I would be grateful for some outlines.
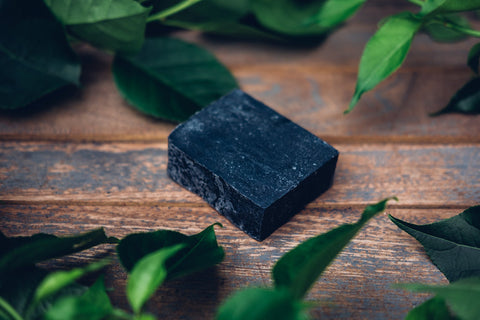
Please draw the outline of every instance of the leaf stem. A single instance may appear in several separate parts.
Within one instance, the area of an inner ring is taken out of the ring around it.
[[[147,18],[147,22],[151,22],[152,21],[165,19],[167,17],[183,10],[203,0],[185,0],[171,7],[157,13]]]
[[[0,309],[2,309],[14,320],[23,320],[23,319],[16,311],[7,301],[0,297]]]
[[[442,21],[444,20],[439,19],[440,22],[446,27],[463,33],[474,37],[480,37],[480,31],[478,30],[476,30],[466,27],[450,22]]]

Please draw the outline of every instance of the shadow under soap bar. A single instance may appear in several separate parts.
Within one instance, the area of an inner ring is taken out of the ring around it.
[[[193,115],[190,119],[176,127],[168,139],[168,175],[177,183],[200,196],[214,208],[242,230],[256,240],[263,240],[310,202],[331,186],[339,152],[325,142],[240,90],[235,90]]]

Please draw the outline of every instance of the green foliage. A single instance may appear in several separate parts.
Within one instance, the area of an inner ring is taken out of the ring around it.
[[[480,277],[473,277],[459,280],[446,286],[415,284],[404,284],[400,286],[410,291],[421,292],[427,292],[436,294],[436,296],[445,301],[448,307],[454,315],[463,320],[476,320],[480,319],[480,307],[478,303],[480,296]]]
[[[420,305],[411,310],[408,314],[405,320],[459,320],[458,318],[452,315],[444,299],[439,297],[435,297],[426,301]]]
[[[451,218],[434,223],[425,225],[416,225],[408,223],[390,216],[390,218],[397,226],[417,239],[424,247],[428,255],[441,272],[451,281],[455,281],[462,278],[473,276],[480,276],[480,206],[476,206],[468,209],[458,215]]]
[[[295,298],[300,299],[304,296],[327,267],[366,223],[378,213],[384,211],[388,198],[374,205],[367,206],[359,220],[353,224],[345,224],[328,232],[307,240],[281,257],[275,265],[272,271],[272,275],[275,283],[275,287],[288,289]]]
[[[16,311],[7,301],[0,297],[0,319],[9,320],[22,320],[22,318]]]
[[[411,0],[410,2],[417,4],[421,7],[420,13],[416,14],[405,12],[391,17],[385,22],[368,42],[363,53],[360,63],[356,89],[348,108],[345,113],[350,112],[358,102],[362,94],[372,89],[401,66],[410,48],[411,43],[418,30],[422,27],[435,41],[446,42],[458,41],[469,36],[480,37],[480,31],[471,29],[469,21],[465,17],[455,14],[456,12],[473,11],[480,9],[480,0],[459,1],[455,0],[427,0],[423,1]],[[452,99],[447,107],[435,114],[450,112],[458,112],[468,114],[479,114],[478,100],[479,88],[474,78],[466,84]]]
[[[34,304],[38,303],[43,300],[52,295],[71,284],[75,281],[82,277],[86,274],[92,272],[97,271],[109,264],[105,261],[98,261],[100,262],[93,263],[84,268],[77,268],[67,271],[60,271],[51,273],[46,276],[39,285],[36,289],[34,297]]]
[[[441,13],[448,13],[466,11],[471,11],[480,9],[480,0],[464,0],[460,1],[456,0],[426,0],[422,5],[420,15],[429,15]]]
[[[360,62],[357,83],[354,95],[346,112],[350,112],[357,103],[362,95],[373,88],[399,68],[405,59],[410,48],[413,38],[421,26],[421,20],[407,11],[388,18],[376,33],[369,41],[366,46]]]
[[[79,61],[67,42],[62,26],[49,11],[42,1],[32,0],[24,0],[20,6],[17,0],[2,0],[0,6],[0,109],[15,109],[31,103],[43,96],[67,85],[79,85],[80,67]]]
[[[156,232],[130,235],[122,239],[121,246],[117,251],[122,253],[122,260],[130,266],[126,294],[136,315],[132,315],[122,310],[113,308],[106,293],[102,276],[89,289],[74,282],[85,274],[97,271],[107,264],[106,260],[95,262],[83,268],[76,268],[66,271],[48,272],[35,266],[36,262],[81,251],[101,243],[118,243],[117,238],[107,238],[102,228],[87,233],[62,238],[47,234],[37,234],[30,237],[7,237],[0,232],[0,262],[11,261],[16,264],[14,268],[6,268],[0,272],[0,319],[27,320],[45,318],[46,320],[113,319],[152,320],[156,317],[141,312],[143,305],[167,278],[174,278],[189,274],[221,262],[224,256],[224,250],[217,244],[214,228],[217,222],[196,235],[188,236],[172,231],[160,230]],[[132,255],[132,251],[136,245],[141,245],[141,254]],[[38,253],[30,253],[27,248]],[[18,258],[25,255],[24,259]]]
[[[288,35],[295,35],[299,36],[312,35],[321,35],[329,31],[347,19],[356,12],[366,0],[337,0],[315,1],[277,0],[257,0],[252,2],[252,8],[256,17],[262,25],[274,31]]]
[[[288,252],[278,260],[272,270],[272,275],[275,285],[273,290],[260,288],[253,288],[245,289],[233,295],[221,306],[217,315],[217,319],[222,320],[253,319],[307,319],[305,311],[306,307],[301,300],[326,268],[366,223],[376,215],[384,210],[387,202],[395,197],[385,199],[373,205],[367,206],[358,221],[353,224],[345,224],[318,236],[307,240]]]
[[[68,237],[58,237],[46,234],[37,234],[30,237],[20,237],[8,238],[2,235],[0,238],[0,273],[19,268],[29,266],[38,262],[82,251],[97,245],[104,243],[112,243],[116,242],[116,238],[108,238],[103,229],[98,229],[86,233]]]
[[[224,249],[218,245],[214,230],[215,225],[222,226],[217,223],[208,227],[198,234],[187,236],[178,232],[167,230],[163,230],[147,233],[132,234],[122,239],[117,248],[118,255],[122,264],[127,271],[131,271],[136,263],[145,256],[161,249],[181,244],[184,247],[166,261],[166,267],[168,272],[167,279],[172,279],[187,275],[204,269],[214,265],[222,261],[224,257]]]
[[[129,52],[137,52],[142,46],[144,37],[146,22],[150,9],[144,7],[135,1],[129,0],[109,0],[83,1],[49,0],[44,0],[50,9],[65,26],[68,26],[68,30],[77,37],[99,47],[114,51]]]
[[[443,109],[432,114],[433,115],[439,115],[449,113],[477,114],[480,114],[480,77],[474,77],[465,84],[465,85],[460,88],[451,99],[447,105]]]
[[[253,320],[296,320],[309,319],[304,312],[305,307],[299,302],[292,298],[291,294],[286,290],[274,290],[263,288],[249,288],[237,292],[222,305],[219,310],[216,319],[219,320],[242,320],[246,319]]]
[[[480,57],[480,43],[477,43],[477,44],[473,46],[469,52],[468,58],[467,60],[467,64],[476,75],[479,75],[480,69],[479,71]]]
[[[45,320],[79,320],[83,319],[88,320],[98,320],[103,319],[113,312],[113,307],[110,302],[108,295],[106,294],[103,277],[100,277],[85,293],[79,296],[64,296],[58,299],[48,310],[45,315]]]
[[[179,252],[184,246],[182,243],[174,246],[163,248],[147,255],[137,262],[131,272],[128,280],[126,289],[127,297],[134,312],[138,314],[146,301],[150,298],[157,289],[164,281],[167,275],[166,261],[175,254]]]
[[[148,38],[141,51],[135,56],[116,56],[113,65],[113,72],[117,86],[125,98],[140,110],[148,114],[165,119],[175,121],[184,121],[192,114],[237,87],[236,81],[227,69],[215,59],[213,55],[198,46],[173,38]]]
[[[437,19],[427,21],[424,25],[423,28],[428,34],[432,39],[438,42],[455,42],[466,39],[469,36],[460,31],[450,28],[445,25],[449,23],[457,25],[467,28],[470,28],[470,24],[469,20],[462,16],[458,14],[447,14],[442,16],[437,16]]]

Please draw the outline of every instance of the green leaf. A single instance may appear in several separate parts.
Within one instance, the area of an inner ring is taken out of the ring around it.
[[[466,11],[471,11],[475,10],[480,9],[480,0],[460,0],[462,1],[454,0],[427,0],[423,3],[420,15],[431,15],[441,13],[448,13]]]
[[[23,320],[23,319],[16,311],[7,301],[0,297],[0,319],[7,320]]]
[[[293,299],[289,292],[285,290],[273,290],[261,288],[248,288],[237,292],[227,300],[223,304],[219,309],[216,320],[242,320],[246,319],[253,320],[295,320],[308,319],[307,315],[302,311],[303,307],[300,301]]]
[[[389,17],[380,28],[368,42],[365,48],[360,62],[357,83],[355,92],[348,108],[345,113],[350,112],[358,102],[363,93],[372,89],[399,68],[405,59],[411,45],[412,41],[422,22],[408,11]]]
[[[376,204],[367,206],[362,214],[361,218],[355,223],[342,225],[328,232],[307,240],[281,257],[275,265],[272,271],[272,276],[277,289],[287,288],[295,299],[302,299],[304,296],[327,267],[366,223],[377,214],[384,210],[388,200],[397,198],[387,198]]]
[[[147,16],[150,12],[150,8],[145,8],[137,2],[132,0],[106,0],[84,1],[56,0],[44,0],[47,5],[51,10],[63,24],[69,26],[68,30],[77,37],[99,47],[115,51],[128,52],[137,52],[141,47],[143,43]]]
[[[173,256],[167,261],[166,266],[168,272],[167,279],[171,279],[176,278],[199,271],[219,263],[224,259],[224,249],[217,244],[214,228],[215,225],[222,226],[217,223],[208,227],[201,232],[191,236],[187,236],[178,232],[163,230],[147,233],[131,234],[122,239],[117,247],[117,250],[120,261],[127,271],[131,271],[137,262],[145,256],[160,249],[180,244],[184,245],[184,248]]]
[[[444,299],[439,297],[435,297],[426,301],[420,305],[410,311],[404,320],[461,320],[450,314],[448,307]]]
[[[100,244],[116,242],[115,238],[107,238],[103,229],[97,229],[86,233],[65,237],[57,237],[53,235],[45,234],[37,234],[30,237],[16,237],[10,238],[4,237],[0,237],[0,273],[33,264],[42,261],[82,251]]]
[[[441,42],[454,42],[462,40],[467,38],[469,36],[464,33],[451,28],[446,27],[444,23],[452,23],[459,26],[463,27],[470,28],[470,24],[468,20],[464,17],[460,15],[456,14],[447,14],[449,15],[436,16],[437,19],[433,19],[426,22],[423,28],[434,41]]]
[[[467,64],[471,68],[474,73],[478,75],[480,71],[479,69],[480,59],[480,43],[477,43],[477,44],[473,46],[469,52]]]
[[[210,53],[201,48],[178,39],[168,38],[151,38],[146,40],[142,49],[138,55],[131,57],[117,55],[114,60],[113,71],[116,84],[123,96],[132,104],[141,111],[147,114],[173,121],[184,121],[191,115],[205,106],[237,87],[236,81],[227,69]]]
[[[428,255],[440,271],[446,276],[449,281],[455,281],[462,278],[480,275],[480,206],[474,206],[454,217],[431,224],[421,225],[417,225],[405,222],[392,216],[389,217],[397,226],[417,239],[424,247]]]
[[[93,263],[83,268],[76,268],[71,270],[65,271],[60,271],[48,274],[42,281],[36,290],[34,299],[34,303],[37,303],[46,298],[56,293],[61,289],[71,284],[78,279],[84,276],[85,274],[97,271],[102,268],[106,266],[108,262],[104,260],[97,262]]]
[[[38,286],[43,280],[47,276],[48,272],[42,269],[30,265],[29,267],[19,268],[9,271],[0,273],[0,296],[10,304],[16,311],[20,315],[26,319],[37,319],[41,317],[52,304],[55,301],[61,296],[66,295],[82,295],[86,290],[86,288],[76,283],[73,283],[59,290],[55,294],[44,299],[39,304],[34,304],[33,298]]]
[[[179,244],[156,251],[147,255],[137,262],[134,267],[129,276],[126,289],[127,297],[131,306],[135,313],[139,313],[144,304],[164,281],[167,275],[167,269],[165,265],[166,261],[175,254],[179,252],[184,246],[183,244]]]
[[[173,19],[168,19],[162,22],[163,24],[168,26],[200,31],[219,35],[232,36],[239,38],[252,39],[260,39],[271,40],[277,42],[291,42],[297,40],[270,31],[253,24],[248,21],[238,21],[214,20],[203,22],[191,22]]]
[[[366,0],[337,0],[315,1],[277,0],[257,0],[252,2],[252,9],[256,17],[262,25],[277,32],[289,35],[318,35],[326,33],[336,26],[344,21],[356,12]]]
[[[284,42],[285,38],[260,26],[248,13],[250,7],[249,0],[226,1],[220,0],[202,0],[201,2],[165,19],[155,19],[156,13],[148,18],[149,21],[153,20],[168,26],[201,31],[215,34],[233,36],[245,38],[259,38]],[[165,1],[153,1],[154,11],[165,11],[172,5],[171,1]]]
[[[80,65],[77,57],[70,47],[65,36],[62,26],[49,11],[42,1],[32,0],[25,0],[20,4],[15,0],[2,0],[0,6],[0,109],[14,109],[26,106],[43,96],[67,85],[79,85]]]
[[[113,312],[113,308],[111,304],[108,296],[106,293],[102,275],[82,296],[66,296],[59,299],[48,310],[45,315],[45,320],[99,320],[104,318]]]
[[[192,23],[199,23],[225,21],[236,21],[246,15],[250,7],[249,0],[223,1],[225,0],[200,0],[200,2],[195,3],[181,11],[169,16],[168,19],[172,18],[174,20]],[[154,14],[149,19],[149,21],[154,20],[159,13],[169,11],[173,6],[178,5],[179,1],[152,0],[153,10]],[[163,18],[158,21],[163,22]]]
[[[400,286],[410,291],[421,292],[428,292],[436,294],[436,296],[445,300],[450,310],[462,320],[476,320],[480,319],[480,304],[477,302],[480,301],[480,278],[476,277],[463,279],[445,286],[441,286],[417,284],[404,284]]]
[[[458,90],[456,94],[452,97],[447,106],[431,115],[435,116],[448,113],[478,114],[480,114],[480,77],[474,77],[465,84],[465,85]]]

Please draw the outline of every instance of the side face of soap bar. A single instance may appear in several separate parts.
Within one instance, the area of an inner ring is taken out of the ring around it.
[[[168,144],[168,173],[173,180],[187,189],[199,195],[208,203],[254,239],[263,240],[300,210],[309,202],[328,189],[332,182],[339,151],[240,90],[235,90],[197,113],[180,125],[170,134]]]

